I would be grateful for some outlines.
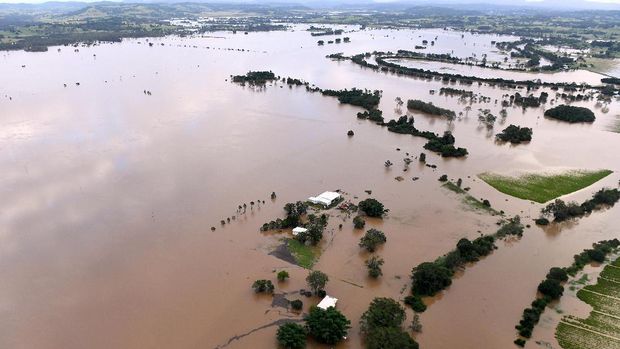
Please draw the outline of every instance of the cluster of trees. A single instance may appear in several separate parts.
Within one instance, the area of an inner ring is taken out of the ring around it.
[[[382,111],[379,109],[370,109],[372,110],[367,110],[363,112],[358,112],[357,114],[357,118],[362,119],[366,119],[379,123],[383,123],[384,119],[382,115]]]
[[[477,238],[472,241],[466,238],[460,239],[457,243],[456,248],[433,262],[425,262],[412,269],[412,292],[413,296],[432,296],[451,285],[453,275],[459,268],[463,267],[466,263],[478,261],[480,258],[489,255],[496,247],[495,242],[497,238],[501,238],[508,235],[514,235],[521,236],[524,228],[520,220],[519,215],[506,221],[498,230],[494,235],[485,235]],[[413,303],[413,298],[409,300]]]
[[[272,281],[264,279],[258,279],[260,280],[256,280],[253,284],[252,287],[256,293],[273,293],[275,287],[274,286],[272,282]]]
[[[595,116],[593,112],[589,109],[584,107],[579,107],[567,105],[560,105],[553,108],[549,109],[545,111],[544,115],[551,118],[572,123],[588,122],[590,123],[595,121]]]
[[[346,89],[342,90],[321,90],[322,95],[337,97],[340,103],[353,105],[361,107],[369,111],[376,108],[380,102],[381,96],[381,91],[376,90],[374,91],[358,89],[354,88],[350,90]]]
[[[337,29],[335,30],[328,28],[321,31],[315,32],[311,32],[311,36],[321,36],[336,35],[340,35],[344,32],[343,31],[342,29]]]
[[[538,285],[537,289],[540,295],[531,303],[531,307],[525,309],[519,324],[515,326],[520,337],[513,342],[522,348],[526,343],[526,339],[531,337],[533,329],[539,321],[541,315],[544,311],[546,307],[551,301],[559,299],[562,295],[564,290],[563,284],[568,280],[569,275],[574,276],[588,264],[594,261],[601,263],[605,261],[605,257],[620,246],[620,240],[614,239],[612,240],[606,240],[593,244],[593,248],[585,250],[579,254],[574,256],[574,262],[567,268],[554,267],[550,269],[544,280]]]
[[[518,215],[508,219],[500,226],[495,235],[498,238],[502,238],[506,236],[516,236],[521,237],[524,231],[524,227],[519,216]]]
[[[385,208],[383,204],[377,200],[372,198],[368,198],[359,202],[358,207],[360,210],[364,212],[367,216],[372,217],[378,217],[380,218],[389,211]]]
[[[450,119],[454,119],[456,115],[454,111],[439,107],[435,106],[431,103],[424,102],[420,100],[408,100],[407,105],[408,109],[420,111],[428,114],[440,116],[444,116]]]
[[[458,148],[454,146],[455,141],[454,137],[450,131],[446,131],[442,137],[435,137],[429,140],[424,146],[425,149],[441,154],[442,157],[465,157],[468,153],[467,149],[459,147]]]
[[[350,321],[339,311],[333,307],[331,307],[325,310],[317,307],[311,307],[309,314],[304,318],[305,326],[297,323],[289,322],[279,327],[276,336],[279,343],[282,347],[289,349],[301,349],[306,347],[306,341],[308,335],[312,336],[317,342],[330,345],[335,345],[345,337],[350,326]]]
[[[406,319],[405,310],[398,302],[390,298],[375,298],[371,303],[360,319],[360,329],[365,338],[366,349],[418,349],[418,345],[403,329],[403,324]]]
[[[285,81],[285,83],[289,85],[293,85],[298,86],[307,85],[307,83],[299,79],[295,78],[287,77]]]
[[[279,218],[263,224],[260,229],[262,231],[266,231],[274,229],[282,229],[293,228],[301,224],[301,218],[307,213],[308,205],[307,203],[299,201],[295,203],[288,203],[284,206],[284,210],[286,214],[286,219],[281,219]]]
[[[461,89],[457,89],[449,87],[441,87],[440,90],[440,94],[450,96],[472,97],[473,97],[473,91],[465,90]]]
[[[592,262],[600,263],[604,262],[607,255],[620,246],[620,241],[617,239],[613,239],[611,240],[606,240],[593,244],[593,247],[590,249],[586,249],[579,254],[575,255],[573,264],[569,267],[565,269],[569,275],[573,276],[586,265]]]
[[[377,64],[367,62],[365,58],[371,53],[354,55],[350,57],[352,62],[359,65],[376,71],[389,72],[396,74],[430,80],[435,79],[454,83],[458,82],[464,85],[472,85],[473,82],[486,83],[492,86],[511,88],[516,88],[517,85],[526,86],[528,89],[536,87],[549,87],[555,89],[562,87],[577,88],[599,89],[599,87],[594,87],[588,84],[564,83],[558,83],[539,81],[517,81],[512,79],[494,78],[487,78],[440,72],[418,68],[406,67],[390,61],[390,59],[407,58],[397,55],[393,55],[377,53],[375,60]]]
[[[532,94],[526,96],[522,96],[519,92],[514,93],[516,94],[510,96],[510,100],[516,105],[524,108],[531,107],[539,107],[542,103],[546,103],[548,98],[548,92],[542,92],[538,98]]]
[[[608,77],[606,78],[602,78],[601,81],[602,83],[613,84],[620,85],[620,78],[612,77]]]
[[[385,124],[381,109],[375,108],[379,105],[381,98],[381,91],[375,90],[376,91],[363,90],[354,88],[350,90],[346,89],[342,90],[324,90],[318,87],[310,87],[308,83],[298,79],[289,78],[285,80],[288,85],[305,85],[308,92],[318,92],[324,95],[337,97],[340,103],[349,104],[367,109],[365,111],[356,113],[358,118],[371,120],[382,126],[387,126],[388,130],[392,132],[411,135],[425,138],[429,140],[424,148],[440,154],[442,157],[462,157],[467,155],[468,151],[464,148],[454,146],[455,140],[454,136],[448,131],[441,136],[429,131],[419,131],[413,125],[413,117],[402,116],[397,120],[391,120]],[[437,115],[443,115],[453,119],[455,115],[454,112],[446,109],[436,107],[431,104],[416,100],[408,100],[408,107]],[[270,229],[268,224],[264,224],[265,229]],[[279,228],[276,223],[275,228]]]
[[[244,75],[240,75],[232,76],[232,81],[236,83],[242,83],[240,84],[247,83],[254,85],[263,85],[269,81],[273,81],[278,79],[273,72],[269,71],[250,71]]]
[[[496,135],[497,139],[504,142],[509,142],[514,144],[518,144],[523,142],[527,142],[531,141],[532,137],[532,132],[533,134],[532,128],[516,126],[511,124],[507,127],[500,133]]]
[[[316,216],[312,214],[308,216],[308,223],[304,225],[307,230],[306,232],[301,232],[296,236],[294,238],[303,244],[308,243],[311,245],[316,245],[322,240],[323,234],[328,222],[328,218],[326,214],[322,214],[321,216]]]
[[[518,338],[513,342],[517,345],[523,347],[526,342],[524,338],[530,338],[532,333],[533,329],[539,321],[541,315],[544,311],[546,307],[551,301],[559,299],[562,295],[564,290],[562,284],[568,280],[568,275],[564,269],[555,267],[550,269],[545,279],[538,285],[537,289],[541,296],[537,298],[531,303],[531,307],[527,308],[523,311],[522,318],[519,323],[515,327],[522,338]]]
[[[541,213],[545,216],[552,216],[556,222],[559,222],[574,218],[580,217],[595,210],[600,208],[602,206],[613,206],[620,198],[620,191],[617,189],[610,189],[604,188],[595,193],[591,199],[587,200],[580,205],[574,202],[567,203],[560,199],[557,199],[542,209]]]
[[[511,51],[510,56],[513,58],[527,58],[526,66],[535,70],[555,71],[563,69],[564,65],[572,65],[575,61],[573,58],[557,54],[541,48],[540,44],[548,44],[548,41],[543,40],[537,41],[535,39],[527,38],[523,38],[513,42],[500,42],[496,44],[498,48]],[[541,57],[551,62],[550,66],[539,67]]]
[[[382,125],[387,126],[388,130],[391,132],[402,134],[410,134],[414,136],[421,137],[428,139],[432,139],[438,137],[435,133],[428,131],[419,131],[414,125],[414,118],[405,115],[396,120],[393,119],[388,122]]]
[[[442,157],[461,157],[466,156],[469,152],[464,148],[454,147],[455,139],[451,132],[447,131],[441,137],[434,133],[429,131],[419,131],[414,125],[414,117],[402,116],[397,120],[391,120],[387,123],[383,123],[383,126],[387,126],[388,130],[391,132],[402,134],[410,134],[414,136],[426,138],[429,141],[425,144],[424,148],[440,154]]]

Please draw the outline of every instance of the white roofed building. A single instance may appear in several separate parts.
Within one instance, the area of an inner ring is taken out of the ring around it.
[[[331,297],[328,295],[326,295],[317,306],[319,308],[326,310],[330,307],[335,307],[338,300],[337,298]]]
[[[307,229],[302,227],[297,227],[292,230],[292,234],[293,236],[297,236],[298,234],[307,232]]]
[[[341,197],[340,193],[334,192],[326,191],[315,197],[310,197],[308,200],[314,204],[319,204],[325,206],[329,206]]]

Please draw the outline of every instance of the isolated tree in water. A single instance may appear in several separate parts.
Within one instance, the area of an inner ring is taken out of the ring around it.
[[[323,290],[325,287],[329,279],[327,275],[324,273],[320,271],[316,270],[317,271],[311,271],[307,277],[306,280],[309,286],[314,293],[318,293],[319,290]]]

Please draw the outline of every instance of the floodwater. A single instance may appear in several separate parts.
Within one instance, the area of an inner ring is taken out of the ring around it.
[[[369,281],[363,264],[367,256],[357,245],[361,233],[352,229],[351,219],[333,210],[316,268],[329,274],[328,293],[340,299],[338,307],[353,323],[350,336],[339,348],[361,348],[357,323],[373,297],[404,298],[411,268],[451,250],[459,239],[494,232],[498,218],[464,207],[458,196],[440,187],[439,175],[463,179],[473,196],[488,198],[495,208],[530,219],[537,216],[540,205],[504,196],[475,178],[480,172],[552,171],[575,168],[607,168],[618,172],[620,135],[605,131],[620,110],[614,101],[609,106],[579,103],[594,108],[598,120],[590,125],[569,125],[543,118],[543,109],[508,108],[508,116],[489,131],[477,122],[478,108],[487,108],[498,115],[502,95],[515,92],[481,85],[462,87],[492,98],[490,103],[469,103],[428,92],[447,85],[439,82],[378,73],[349,63],[326,60],[327,54],[406,49],[422,37],[440,36],[432,50],[471,54],[452,47],[455,41],[463,42],[459,33],[438,31],[347,30],[351,44],[316,46],[317,39],[297,26],[297,31],[241,34],[217,33],[195,38],[166,38],[133,40],[91,47],[52,49],[47,53],[0,52],[0,114],[2,121],[0,136],[0,191],[0,279],[0,348],[274,348],[277,320],[300,317],[272,304],[271,297],[254,295],[250,287],[255,278],[275,279],[274,270],[287,269],[292,279],[275,287],[290,299],[298,299],[307,271],[269,255],[287,233],[262,235],[258,229],[264,222],[283,216],[282,205],[328,190],[341,189],[352,202],[368,196],[367,189],[391,210],[384,220],[370,220],[367,226],[385,230],[389,241],[377,252],[385,261],[382,279]],[[535,288],[551,266],[568,265],[573,255],[596,241],[618,236],[619,211],[613,208],[561,227],[526,229],[523,239],[506,243],[482,261],[468,268],[422,315],[423,332],[416,337],[423,348],[511,348],[520,314],[535,296]],[[258,89],[231,84],[228,76],[250,70],[273,70],[277,75],[301,78],[324,88],[363,88],[383,90],[381,108],[387,118],[395,117],[395,97],[422,99],[465,114],[450,124],[442,119],[414,113],[418,129],[438,131],[453,130],[458,144],[471,152],[467,159],[444,159],[429,153],[426,161],[439,167],[433,170],[414,161],[404,173],[404,154],[419,155],[425,140],[393,133],[355,117],[358,108],[338,104],[336,99],[277,84]],[[516,146],[496,144],[492,135],[511,123],[535,128],[532,143]],[[581,201],[603,186],[615,186],[620,178],[617,173],[569,198]],[[504,38],[465,34],[467,49],[485,51],[480,43]],[[265,200],[239,215],[237,205]],[[302,297],[305,311],[319,299]],[[219,222],[234,215],[236,219],[222,227]],[[388,170],[382,165],[388,159],[396,164]],[[348,129],[356,131],[353,138],[345,136]],[[273,190],[278,194],[274,202],[268,196]],[[547,335],[536,330],[534,337]]]

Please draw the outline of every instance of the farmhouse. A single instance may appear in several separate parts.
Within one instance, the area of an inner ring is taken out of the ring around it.
[[[325,206],[329,206],[334,202],[341,197],[340,193],[327,191],[315,197],[311,197],[308,199],[311,203],[318,204]]]

